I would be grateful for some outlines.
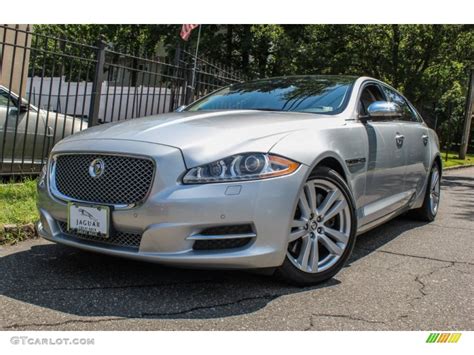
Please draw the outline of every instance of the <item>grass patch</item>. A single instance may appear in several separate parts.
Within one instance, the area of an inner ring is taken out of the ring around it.
[[[36,180],[28,179],[20,182],[0,183],[0,245],[5,244],[14,244],[20,241],[37,236],[35,230],[33,223],[37,221],[39,217],[36,207]]]
[[[441,155],[442,160],[444,169],[445,168],[447,167],[458,166],[474,164],[474,154],[468,154],[466,155],[466,159],[464,160],[459,159],[458,153],[450,152],[448,152],[448,159],[446,162],[446,152],[442,152]]]
[[[36,207],[36,180],[29,179],[22,182],[0,183],[0,226],[7,224],[14,224],[21,225],[31,223],[37,221],[39,217]]]

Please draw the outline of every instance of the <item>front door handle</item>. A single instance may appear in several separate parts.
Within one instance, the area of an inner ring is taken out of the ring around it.
[[[429,136],[425,134],[422,135],[423,144],[426,146],[428,144]]]
[[[397,146],[397,147],[401,148],[403,144],[405,137],[405,136],[398,133],[397,133],[395,137],[396,142]]]

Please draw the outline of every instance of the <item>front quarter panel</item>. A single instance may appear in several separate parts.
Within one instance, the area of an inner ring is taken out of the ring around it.
[[[322,161],[326,158],[332,158],[337,160],[344,170],[346,180],[353,194],[354,200],[358,209],[360,207],[365,190],[365,180],[367,153],[368,149],[367,137],[363,125],[348,121],[348,122],[335,118],[338,122],[331,127],[321,128],[311,128],[290,134],[277,143],[271,150],[272,153],[284,156],[309,166],[308,175]],[[352,162],[362,159],[358,164]]]
[[[429,139],[431,143],[430,146],[430,151],[431,161],[435,161],[433,160],[438,156],[440,156],[440,150],[439,139],[436,133],[433,129],[429,129]]]

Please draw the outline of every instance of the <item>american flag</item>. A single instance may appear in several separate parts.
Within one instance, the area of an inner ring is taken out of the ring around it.
[[[200,25],[194,24],[183,24],[182,27],[180,34],[181,38],[185,41],[187,41],[189,38],[193,29],[197,28]]]

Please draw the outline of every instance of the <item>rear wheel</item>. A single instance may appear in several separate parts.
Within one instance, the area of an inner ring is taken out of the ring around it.
[[[440,183],[441,173],[439,165],[436,163],[434,163],[432,168],[430,174],[425,195],[424,200],[422,207],[413,211],[417,218],[423,221],[429,222],[433,221],[436,217],[438,211],[440,199]]]
[[[277,270],[277,274],[284,279],[292,283],[303,285],[319,283],[332,277],[341,269],[351,253],[355,242],[356,226],[356,221],[354,205],[349,188],[340,175],[335,171],[326,167],[317,167],[308,179],[299,194],[297,206],[295,210],[289,233],[289,242],[286,259],[281,267]]]

